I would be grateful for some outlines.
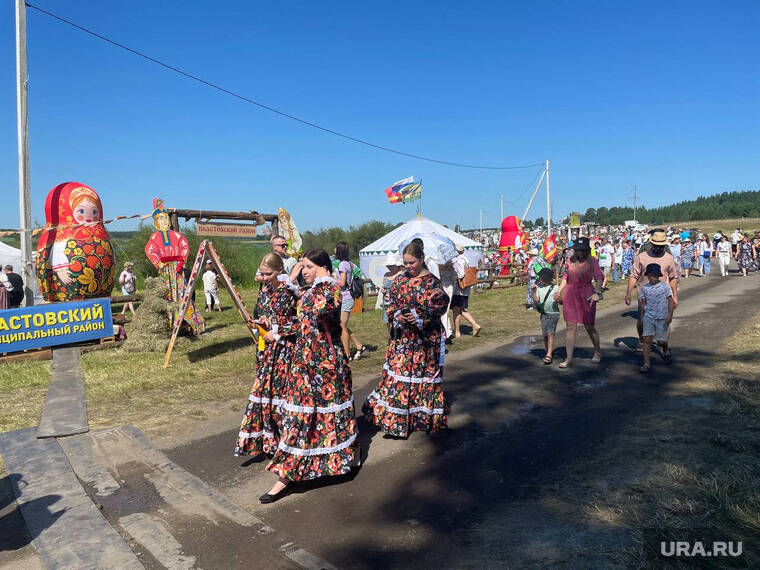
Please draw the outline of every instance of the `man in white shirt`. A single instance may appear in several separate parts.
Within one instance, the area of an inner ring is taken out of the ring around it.
[[[732,256],[736,256],[738,244],[742,239],[743,235],[739,227],[731,235],[731,244]]]
[[[604,275],[602,290],[607,290],[607,284],[609,276],[615,260],[615,248],[610,244],[609,239],[606,237],[602,239],[602,246],[597,249],[597,254],[599,266]]]
[[[214,271],[212,262],[209,259],[206,263],[206,269],[202,277],[202,279],[204,286],[204,292],[206,300],[205,312],[213,310],[215,303],[218,311],[222,311],[218,295],[217,276],[216,272]]]

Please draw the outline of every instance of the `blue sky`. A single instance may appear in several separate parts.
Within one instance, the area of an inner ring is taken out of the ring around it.
[[[720,191],[760,188],[760,128],[757,24],[760,8],[756,2],[458,2],[290,3],[34,0],[37,5],[180,68],[283,111],[375,143],[448,161],[497,165],[520,165],[552,160],[551,185],[555,217],[590,207],[624,205],[636,183],[643,205],[653,206]],[[477,227],[481,208],[486,226],[499,224],[499,195],[504,194],[505,214],[521,214],[529,197],[525,192],[538,169],[487,171],[437,165],[373,150],[305,127],[190,81],[28,9],[32,217],[44,222],[43,204],[49,188],[72,179],[92,185],[102,196],[106,217],[150,212],[153,195],[161,196],[172,207],[272,212],[286,206],[301,229],[356,224],[372,219],[395,222],[414,217],[414,206],[389,205],[382,190],[395,180],[413,175],[424,180],[423,214],[445,224]],[[0,208],[0,228],[18,226],[13,2],[5,2],[0,9],[0,185],[8,207]],[[528,218],[546,214],[545,200],[539,197]],[[118,222],[109,228],[127,229],[135,224]]]

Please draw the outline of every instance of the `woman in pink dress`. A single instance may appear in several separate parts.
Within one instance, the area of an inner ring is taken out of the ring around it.
[[[591,250],[588,238],[580,237],[573,246],[574,251],[562,280],[559,290],[555,296],[555,300],[563,303],[563,315],[567,325],[566,338],[566,359],[560,364],[558,368],[567,368],[571,365],[576,341],[578,324],[583,324],[593,344],[594,352],[591,363],[599,363],[601,359],[601,353],[599,335],[595,328],[596,303],[602,298],[601,289],[604,276],[598,264],[597,260],[590,255]],[[593,280],[596,286],[591,286]]]

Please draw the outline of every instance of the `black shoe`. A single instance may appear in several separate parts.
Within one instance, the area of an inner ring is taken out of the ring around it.
[[[265,504],[269,504],[275,502],[287,494],[289,487],[284,487],[281,491],[274,495],[267,493],[264,494],[259,497],[260,503]]]

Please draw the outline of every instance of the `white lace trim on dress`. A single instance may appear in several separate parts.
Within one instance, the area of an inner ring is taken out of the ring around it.
[[[403,382],[415,384],[430,383],[440,383],[442,380],[437,372],[433,377],[420,377],[406,376],[400,375],[392,371],[386,362],[383,367],[383,368],[387,373],[390,376],[395,380]]]
[[[303,456],[321,455],[334,453],[350,446],[354,443],[358,434],[355,433],[346,441],[336,446],[324,448],[315,448],[305,449],[292,447],[285,444],[281,441],[278,445],[278,449],[294,455]]]
[[[304,413],[332,413],[340,411],[353,406],[354,401],[353,396],[347,401],[343,403],[325,407],[315,406],[301,406],[289,403],[285,400],[280,398],[275,398],[257,397],[250,394],[249,401],[261,404],[271,404],[275,406],[291,412]]]
[[[373,399],[387,410],[400,415],[407,415],[415,413],[424,413],[430,415],[443,415],[444,412],[443,408],[430,408],[422,406],[405,409],[393,407],[387,402],[381,399],[376,391],[374,391],[367,397],[370,401]]]

